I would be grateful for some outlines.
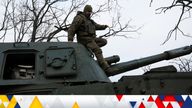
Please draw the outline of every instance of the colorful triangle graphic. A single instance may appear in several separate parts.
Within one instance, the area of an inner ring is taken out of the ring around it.
[[[17,103],[14,108],[21,108],[19,104]]]
[[[6,108],[3,103],[1,105],[0,103],[0,108]]]
[[[184,102],[178,102],[179,106],[182,107]]]
[[[80,108],[78,104],[76,103],[78,102],[75,102],[72,108]]]
[[[145,108],[145,107],[144,105],[142,101],[141,104],[140,103],[139,108]]]
[[[180,95],[176,95],[174,96],[177,102],[180,101],[178,102],[183,102],[184,100],[182,96]]]
[[[3,102],[9,102],[9,100],[7,96],[5,95],[0,95],[0,100]]]
[[[7,97],[9,100],[10,102],[13,96],[14,95],[7,95]]]
[[[14,96],[11,97],[13,98],[9,97],[10,101],[7,108],[15,108],[15,106],[17,103],[17,102]],[[10,98],[11,98],[11,99],[10,100]]]
[[[43,107],[40,102],[38,98],[37,97],[36,95],[32,103],[29,108],[43,108]]]
[[[192,101],[190,97],[188,96],[184,102],[181,108],[191,108],[192,104]]]
[[[117,96],[116,94],[117,99],[120,101],[122,99],[123,95],[122,94],[118,94]]]
[[[150,96],[147,101],[150,102],[154,102],[154,98],[153,100],[152,96]]]
[[[172,104],[169,102],[166,108],[173,108]]]
[[[132,107],[133,108],[134,108],[134,107],[136,103],[136,101],[130,101],[130,103]]]
[[[157,96],[157,99],[156,97],[155,102],[158,108],[165,108],[165,107],[159,96]]]

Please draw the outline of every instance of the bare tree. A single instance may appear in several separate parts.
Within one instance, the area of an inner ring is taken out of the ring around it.
[[[3,17],[2,22],[0,26],[0,32],[3,32],[1,36],[0,35],[0,40],[3,40],[3,42],[7,33],[7,30],[12,28],[9,27],[9,23],[8,23],[10,20],[8,11],[9,5],[10,7],[11,0],[6,0],[8,1],[4,1],[3,5],[5,8]]]
[[[180,72],[192,72],[192,56],[188,58],[183,57],[181,58],[175,59],[170,63],[172,63],[176,64],[179,68]]]
[[[171,5],[163,7],[161,7],[155,10],[160,12],[157,13],[161,13],[164,12],[164,13],[169,10],[175,8],[181,8],[181,12],[177,22],[174,28],[170,30],[168,34],[167,33],[167,37],[166,40],[162,43],[164,44],[174,35],[176,40],[178,33],[181,33],[183,36],[192,37],[191,35],[185,34],[181,28],[180,27],[181,20],[182,21],[186,19],[191,17],[192,1],[190,0],[172,0],[172,1]],[[150,1],[150,7],[151,5],[153,1],[153,0]],[[188,14],[188,17],[184,17],[185,14]]]
[[[4,33],[1,37],[0,39],[6,38],[5,37],[7,32],[11,32],[13,34],[15,43],[16,42],[28,41],[33,42],[40,42],[45,41],[49,42],[53,39],[57,39],[59,42],[59,38],[64,36],[62,35],[58,35],[62,30],[67,31],[68,28],[71,22],[71,21],[70,17],[81,8],[89,1],[87,0],[6,0],[6,2],[4,6],[5,10],[4,18],[3,23],[1,23],[2,28],[1,26],[0,32],[4,31]],[[127,37],[126,34],[122,35],[122,33],[133,32],[137,32],[138,29],[136,29],[131,26],[130,25],[130,21],[127,22],[129,23],[123,24],[120,21],[120,16],[117,16],[112,22],[113,27],[110,27],[108,32],[101,36],[102,37],[117,36],[122,36]],[[98,13],[110,11],[115,8],[113,8],[113,6],[118,7],[118,0],[106,0],[103,4],[99,5],[99,7],[94,11],[93,16],[98,14]],[[115,4],[116,5],[111,5],[111,4]]]
[[[121,24],[120,19],[122,17],[118,16],[117,19],[113,19],[112,23],[112,27],[109,27],[108,32],[107,32],[104,34],[100,36],[100,38],[104,37],[117,36],[121,36],[127,38],[132,38],[130,35],[129,37],[127,33],[135,33],[139,34],[138,30],[139,31],[142,27],[141,25],[141,27],[137,27],[137,28],[133,26],[131,26],[130,22],[132,21],[130,20],[124,25]]]
[[[37,0],[7,0],[8,4],[4,7],[6,8],[5,13],[9,13],[8,14],[7,18],[11,20],[7,21],[7,23],[13,28],[8,30],[10,31],[8,32],[13,32],[14,36],[14,40],[15,42],[19,42],[23,41],[24,38],[28,37],[29,39],[28,41],[34,42],[46,37],[51,32],[55,25],[57,20],[62,17],[63,17],[63,12],[66,11],[62,8],[57,8],[58,3],[62,3],[65,4],[63,3],[69,0],[45,0],[41,1]],[[72,0],[72,4],[74,0]],[[6,18],[6,14],[4,15]],[[81,0],[83,1],[85,0]]]

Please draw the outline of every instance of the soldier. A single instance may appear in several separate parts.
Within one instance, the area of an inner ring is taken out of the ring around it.
[[[84,8],[83,12],[79,11],[78,11],[76,16],[75,16],[71,25],[68,30],[68,41],[71,42],[72,42],[75,34],[77,34],[77,42],[82,44],[91,50],[95,55],[97,59],[99,64],[105,72],[106,71],[110,71],[109,65],[108,64],[105,60],[102,54],[102,51],[100,47],[101,47],[107,44],[107,40],[102,38],[97,38],[96,35],[96,30],[103,30],[107,28],[109,26],[105,25],[100,25],[93,21],[90,17],[91,17],[92,9],[91,5],[86,5]]]

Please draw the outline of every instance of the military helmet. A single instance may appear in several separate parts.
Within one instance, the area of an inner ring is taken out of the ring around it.
[[[84,12],[92,12],[92,6],[90,5],[86,5],[84,8]]]

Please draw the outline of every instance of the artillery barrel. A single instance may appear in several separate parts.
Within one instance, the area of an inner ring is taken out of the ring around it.
[[[110,76],[116,75],[130,70],[136,69],[140,67],[148,65],[154,63],[164,60],[168,60],[178,57],[186,55],[191,53],[192,51],[192,44],[191,46],[187,46],[179,48],[172,50],[166,51],[163,53],[147,57],[143,58],[130,61],[126,62],[119,63],[111,66],[111,68],[114,68],[113,71],[106,73],[109,77]]]

